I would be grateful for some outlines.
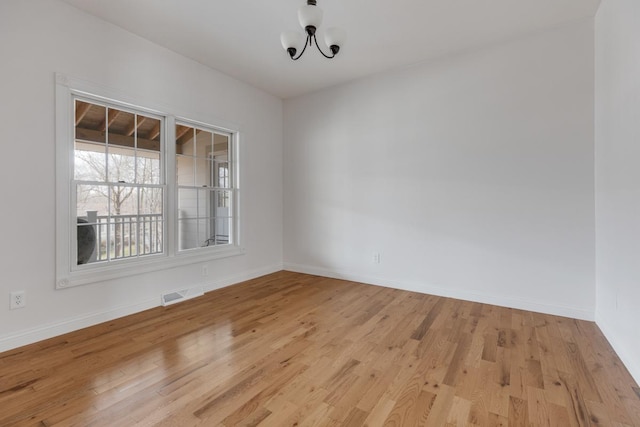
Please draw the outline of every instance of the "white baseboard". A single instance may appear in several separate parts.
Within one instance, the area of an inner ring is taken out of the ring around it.
[[[592,321],[595,319],[594,313],[590,310],[539,301],[535,301],[476,293],[467,291],[429,285],[429,284],[392,279],[360,274],[348,271],[340,271],[305,265],[289,263],[284,263],[284,270],[347,280],[369,284],[440,296],[507,307],[560,316]]]
[[[146,310],[160,305],[160,298],[153,298],[133,304],[121,306],[100,312],[88,314],[42,326],[25,330],[0,338],[0,352],[6,351],[47,339],[87,327]]]
[[[228,286],[245,281],[283,270],[283,264],[276,264],[269,266],[244,272],[234,275],[212,281],[204,282],[204,289],[205,293]]]
[[[132,304],[124,305],[103,311],[88,314],[46,325],[17,332],[5,337],[0,337],[0,352],[6,351],[88,327],[153,308],[161,305],[160,291],[157,296],[152,298]],[[282,270],[282,263],[244,272],[238,274],[202,284],[206,292]]]
[[[640,384],[640,365],[637,357],[633,357],[630,353],[626,345],[624,344],[627,340],[618,338],[614,328],[605,320],[601,313],[596,312],[596,319],[595,321],[597,325],[631,375],[637,384]]]

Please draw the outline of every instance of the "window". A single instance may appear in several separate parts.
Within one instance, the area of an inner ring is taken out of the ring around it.
[[[224,257],[243,253],[239,233],[237,162],[238,133],[235,127],[218,127],[185,115],[181,120],[156,108],[149,108],[120,94],[106,93],[106,89],[56,75],[56,271],[56,286],[60,288],[110,279]]]
[[[98,262],[109,262],[120,259],[164,253],[163,241],[165,221],[164,204],[165,184],[161,166],[163,159],[163,118],[135,111],[131,111],[79,97],[74,97],[74,181],[77,228],[76,265]]]
[[[178,189],[178,237],[180,250],[187,250],[203,247],[222,245],[232,244],[233,211],[230,166],[230,145],[232,134],[212,128],[205,128],[178,122],[176,126],[176,170]]]

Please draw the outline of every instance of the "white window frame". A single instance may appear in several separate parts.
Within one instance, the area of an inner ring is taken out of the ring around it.
[[[56,277],[55,288],[60,289],[113,279],[243,254],[245,250],[241,243],[239,172],[239,126],[226,124],[213,125],[190,114],[169,114],[170,110],[92,83],[57,73],[55,77],[56,145]],[[163,253],[140,257],[80,265],[72,265],[76,258],[77,245],[75,238],[77,229],[74,181],[74,106],[73,100],[75,96],[91,99],[153,115],[164,117],[162,168],[165,190],[163,245]],[[177,230],[177,201],[175,131],[175,121],[197,123],[210,128],[223,130],[231,135],[230,148],[233,195],[233,244],[213,246],[186,251],[178,251]]]

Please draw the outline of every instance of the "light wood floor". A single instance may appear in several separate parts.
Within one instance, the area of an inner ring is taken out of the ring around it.
[[[369,425],[408,426],[640,426],[640,391],[594,323],[294,273],[281,272],[220,290],[168,308],[159,308],[0,354],[0,425],[97,426],[162,425],[171,426],[214,425],[307,426]]]

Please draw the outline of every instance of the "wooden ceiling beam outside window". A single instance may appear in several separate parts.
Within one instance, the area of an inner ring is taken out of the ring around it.
[[[105,144],[105,132],[95,130],[80,128],[76,128],[76,139],[80,141],[84,141]],[[109,133],[109,144],[125,147],[136,147],[136,140],[134,137],[112,133]],[[137,138],[137,148],[142,149],[156,151],[160,151],[160,142],[141,138]]]
[[[147,136],[148,139],[153,140],[160,134],[160,121],[158,120]]]
[[[132,136],[137,129],[146,121],[147,117],[143,116],[137,116],[137,120],[134,120],[129,126],[125,132],[126,137],[127,136]]]
[[[162,131],[160,120],[120,110],[116,108],[106,107],[77,99],[75,115],[75,136],[77,140],[87,142],[102,144],[106,144],[108,138],[109,145],[114,146],[128,147],[159,152],[161,148],[159,138]],[[185,133],[192,128],[185,127]]]
[[[198,134],[202,132],[201,130],[197,129],[195,129],[195,136],[191,133],[185,133],[180,137],[176,137],[176,141],[178,145],[181,145],[195,138]],[[193,128],[186,128],[189,130],[193,130]]]
[[[184,126],[177,126],[176,135],[176,141],[179,141],[185,134],[191,130],[192,130],[192,128]]]
[[[91,104],[82,102],[78,102],[78,104],[75,113],[75,125],[77,126],[87,114],[91,108]]]
[[[101,131],[106,131],[107,127],[112,125],[115,120],[121,112],[120,110],[109,108],[107,116],[107,120],[102,122],[103,123],[99,126]]]
[[[176,129],[176,154],[182,154],[182,145],[189,141],[194,140],[196,136],[203,131],[199,129],[195,129],[195,136],[194,133],[194,128],[189,127],[180,125],[178,125]]]

